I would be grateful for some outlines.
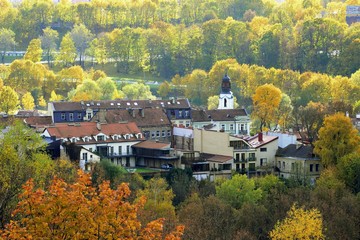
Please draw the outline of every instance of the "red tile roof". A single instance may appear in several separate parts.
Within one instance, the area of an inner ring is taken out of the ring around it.
[[[145,141],[138,143],[134,145],[131,146],[134,147],[143,148],[152,149],[166,149],[170,148],[170,143],[165,143],[149,141]]]
[[[202,161],[212,162],[223,163],[227,162],[228,161],[233,159],[233,157],[232,156],[228,156],[220,155],[210,154],[202,153],[200,157]]]
[[[90,137],[89,141],[84,142],[81,138],[80,142],[85,143],[94,143],[95,139],[92,137],[101,133],[108,136],[118,135],[133,134],[137,134],[141,133],[141,132],[134,122],[126,123],[101,124],[99,130],[97,126],[97,123],[93,122],[82,122],[80,123],[74,123],[70,124],[66,123],[58,123],[54,125],[47,128],[47,130],[51,136],[55,136],[57,138],[71,138],[75,137],[79,138]],[[119,142],[141,140],[145,139],[141,134],[141,138],[137,138],[134,136],[127,139],[121,138],[117,140],[110,138],[104,142]]]

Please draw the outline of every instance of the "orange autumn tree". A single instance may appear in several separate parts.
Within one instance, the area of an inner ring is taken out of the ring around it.
[[[0,231],[0,238],[11,239],[127,239],[180,239],[184,230],[183,226],[177,226],[176,229],[164,237],[163,234],[163,223],[164,219],[157,219],[143,227],[137,217],[137,212],[145,204],[145,197],[135,204],[133,204],[125,200],[130,194],[130,190],[127,184],[120,184],[115,191],[110,188],[109,182],[105,181],[97,189],[91,186],[91,181],[89,175],[79,171],[77,180],[74,184],[69,184],[58,178],[54,178],[48,190],[34,189],[34,183],[30,179],[23,187],[23,192],[20,196],[20,201],[17,208],[14,212],[15,219],[8,224],[5,229]]]

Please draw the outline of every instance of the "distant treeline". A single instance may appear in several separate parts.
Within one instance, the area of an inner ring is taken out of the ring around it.
[[[107,1],[95,0],[88,3],[73,4],[67,0],[54,4],[52,0],[26,0],[14,7],[8,0],[1,0],[0,27],[14,32],[17,50],[25,50],[31,40],[43,36],[47,27],[57,31],[59,35],[55,46],[59,48],[66,35],[71,33],[81,63],[81,56],[91,56],[99,63],[104,63],[111,59],[117,62],[118,71],[129,72],[150,71],[168,79],[176,74],[185,75],[195,69],[209,70],[216,61],[231,58],[242,64],[254,64],[270,68],[290,69],[301,72],[310,71],[325,73],[333,75],[350,75],[360,68],[359,23],[348,26],[345,22],[346,5],[355,4],[350,1],[342,2],[306,0],[286,1],[280,4],[274,1],[244,0],[211,1],[207,0],[183,0],[131,1],[113,0]],[[82,46],[77,43],[73,29],[80,26],[91,33]]]

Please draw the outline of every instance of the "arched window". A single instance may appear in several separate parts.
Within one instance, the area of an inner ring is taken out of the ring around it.
[[[224,106],[226,109],[227,105],[227,100],[228,99],[224,98]]]

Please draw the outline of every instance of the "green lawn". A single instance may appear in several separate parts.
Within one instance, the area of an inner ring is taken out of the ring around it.
[[[142,168],[136,167],[138,168],[134,168],[136,169],[135,173],[146,173],[155,172],[159,172],[161,171],[157,169],[147,168]]]

